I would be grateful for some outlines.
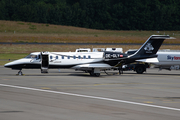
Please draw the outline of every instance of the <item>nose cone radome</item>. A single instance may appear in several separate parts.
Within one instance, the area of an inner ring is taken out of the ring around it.
[[[8,62],[10,63],[6,63],[4,66],[4,67],[11,68],[13,64],[11,63],[13,62]]]
[[[14,69],[18,68],[21,68],[21,65],[23,61],[21,60],[23,59],[18,59],[20,60],[16,60],[8,63],[3,66],[5,67]]]

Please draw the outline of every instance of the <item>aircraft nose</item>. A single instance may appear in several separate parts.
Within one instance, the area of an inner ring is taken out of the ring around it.
[[[5,64],[4,67],[9,68],[13,68],[17,66],[18,64],[18,60],[14,61],[13,61]]]
[[[10,63],[7,63],[3,66],[8,68],[12,65]]]
[[[18,59],[20,60],[16,60],[5,64],[4,67],[8,68],[17,69],[21,69],[22,67],[22,59]]]

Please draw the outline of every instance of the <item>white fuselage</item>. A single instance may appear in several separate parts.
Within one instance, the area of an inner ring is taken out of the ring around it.
[[[104,60],[104,52],[51,52],[49,55],[49,64],[50,68],[52,66],[60,66],[60,68],[68,68],[79,69],[83,69],[83,67],[86,68],[95,68],[102,67],[109,68],[113,67],[107,64],[101,62]]]
[[[107,69],[113,67],[101,61],[105,60],[104,59],[104,52],[48,52],[48,68],[69,68],[83,70],[85,67],[85,69],[92,68],[102,68]],[[22,68],[25,69],[34,68],[39,69],[37,68],[41,69],[42,59],[41,57],[40,59],[41,53],[42,52],[34,52],[29,55],[29,57],[26,57],[9,63],[5,64],[5,67],[9,67],[13,68],[12,66],[14,65],[14,69]]]
[[[94,53],[90,52],[50,52],[49,57],[49,65],[71,65],[84,64],[89,63],[102,61],[103,57],[103,52],[92,52]]]

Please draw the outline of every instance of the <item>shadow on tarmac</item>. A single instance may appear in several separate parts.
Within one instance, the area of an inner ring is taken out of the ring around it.
[[[131,74],[131,75],[133,74],[133,75],[144,75],[145,76],[145,75],[155,75],[158,76],[158,75],[161,76],[164,75],[164,76],[180,76],[180,73],[178,74],[171,73],[171,74],[165,74],[165,73],[148,73],[148,72],[147,73],[143,73],[143,74],[138,74],[134,72],[134,73],[124,73],[124,74],[129,74],[130,75]],[[179,71],[180,72],[180,71]]]

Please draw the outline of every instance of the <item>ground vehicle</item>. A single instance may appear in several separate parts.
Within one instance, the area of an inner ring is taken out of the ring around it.
[[[138,73],[144,73],[139,71],[143,71],[142,70],[146,71],[146,68],[148,68],[150,64],[153,65],[154,68],[159,68],[159,70],[165,69],[168,70],[179,70],[180,68],[180,50],[174,50],[166,49],[162,49],[164,50],[159,50],[157,53],[158,57],[157,55],[157,60],[154,59],[154,60],[150,58],[146,59],[138,60],[140,62],[135,64],[133,63],[132,63],[126,66],[123,67],[127,68],[125,70],[129,67],[130,69],[128,70],[134,70]],[[134,53],[138,50],[129,50],[125,53],[128,54],[129,54],[129,55]],[[131,67],[132,66],[134,67]]]

